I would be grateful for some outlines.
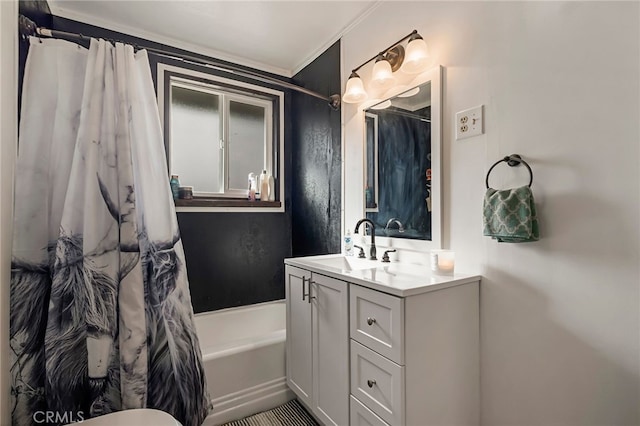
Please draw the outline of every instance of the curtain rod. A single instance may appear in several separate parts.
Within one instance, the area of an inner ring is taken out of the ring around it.
[[[339,110],[341,101],[339,93],[334,95],[326,96],[300,86],[255,72],[250,70],[246,70],[235,66],[211,59],[205,59],[186,54],[172,54],[156,48],[141,46],[134,43],[133,47],[137,50],[143,49],[155,55],[197,65],[205,66],[209,68],[233,74],[265,83],[271,84],[293,90],[327,101],[329,106],[334,110]],[[77,42],[82,41],[87,42],[92,38],[80,34],[67,32],[39,27],[31,20],[23,15],[19,15],[19,30],[20,34],[24,39],[28,36],[39,36],[53,38],[62,38]],[[132,44],[113,39],[102,38],[113,43],[120,42],[126,44]]]

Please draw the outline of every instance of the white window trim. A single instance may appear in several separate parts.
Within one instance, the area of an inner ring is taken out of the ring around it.
[[[159,63],[157,67],[157,95],[161,125],[164,133],[165,125],[164,107],[165,101],[171,94],[166,94],[164,85],[165,73],[175,73],[191,77],[217,82],[231,86],[248,89],[275,96],[279,98],[279,122],[278,141],[272,140],[273,144],[278,143],[279,153],[275,160],[276,164],[272,164],[271,171],[278,171],[276,176],[279,183],[280,207],[265,207],[261,206],[251,207],[176,207],[176,212],[252,212],[259,213],[272,212],[276,213],[285,211],[285,184],[284,161],[285,156],[284,137],[284,92],[222,77],[185,68]],[[172,144],[168,143],[170,162],[172,157]],[[272,132],[271,124],[272,120],[267,120],[268,131]],[[202,84],[203,88],[210,88],[210,85]],[[189,81],[189,85],[198,81]],[[268,158],[272,158],[269,154]]]

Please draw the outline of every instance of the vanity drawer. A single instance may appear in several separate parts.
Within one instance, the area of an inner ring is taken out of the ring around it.
[[[351,394],[390,425],[402,425],[404,421],[404,400],[405,386],[404,367],[400,366],[356,342],[351,339]]]
[[[374,413],[370,410],[352,395],[350,397],[350,426],[390,426]]]
[[[404,303],[403,299],[353,284],[350,287],[350,337],[397,363],[404,366]]]

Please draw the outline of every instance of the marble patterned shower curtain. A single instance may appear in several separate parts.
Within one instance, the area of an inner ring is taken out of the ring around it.
[[[168,182],[164,146],[146,51],[134,52],[131,46],[92,40],[89,50],[61,40],[40,40],[32,38],[24,79],[16,182],[15,215],[10,307],[11,313],[10,334],[13,407],[12,418],[15,425],[35,424],[37,412],[53,413],[54,423],[93,417],[119,410],[147,407],[167,411],[186,426],[199,425],[208,414],[209,404],[200,350],[195,330],[183,250]]]

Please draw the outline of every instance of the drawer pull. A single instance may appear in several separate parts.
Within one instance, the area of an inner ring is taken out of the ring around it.
[[[367,384],[369,388],[374,388],[372,387],[376,384],[376,380],[375,379],[374,379],[367,380]]]
[[[367,319],[367,323],[370,327],[371,326],[375,323],[376,323],[376,319],[371,317],[368,317]]]

